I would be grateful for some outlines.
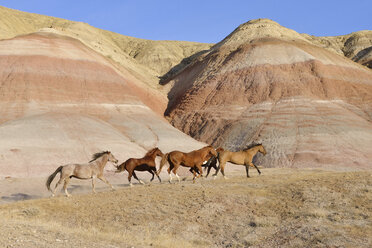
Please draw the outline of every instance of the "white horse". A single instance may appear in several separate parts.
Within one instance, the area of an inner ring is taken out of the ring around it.
[[[57,188],[59,184],[61,184],[64,180],[64,186],[63,186],[66,196],[69,197],[70,195],[67,190],[67,186],[71,177],[82,179],[92,179],[92,189],[94,193],[96,193],[95,188],[94,181],[96,177],[101,180],[107,184],[113,189],[113,187],[107,180],[103,175],[103,170],[108,161],[115,163],[119,162],[113,155],[110,151],[104,151],[99,153],[95,153],[92,157],[92,159],[89,163],[85,164],[69,164],[62,166],[58,167],[54,173],[49,176],[46,182],[46,186],[48,190],[52,191],[52,196],[54,196]],[[60,178],[55,187],[53,191],[51,190],[50,185],[57,173],[61,173]]]

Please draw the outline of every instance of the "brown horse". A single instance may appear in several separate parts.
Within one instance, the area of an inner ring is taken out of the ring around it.
[[[212,167],[213,168],[214,168],[216,172],[218,169],[217,164],[218,156],[217,157],[213,156],[207,161],[206,161],[202,164],[202,168],[203,166],[207,172],[206,179],[210,173]],[[190,168],[190,172],[192,172],[193,174],[194,168]],[[216,149],[218,155],[218,152],[219,153],[218,149],[222,149],[223,148],[219,148],[217,149]],[[199,171],[195,171],[199,174],[201,173]],[[182,179],[184,180],[187,178]]]
[[[63,186],[66,196],[69,197],[70,195],[67,190],[67,186],[69,182],[69,180],[73,177],[80,179],[92,179],[92,189],[95,194],[95,188],[94,179],[97,178],[109,185],[113,189],[113,187],[107,180],[103,175],[103,170],[108,161],[115,163],[119,162],[113,155],[110,151],[104,151],[99,153],[95,153],[92,157],[92,159],[89,163],[85,164],[68,164],[57,168],[56,171],[49,176],[46,182],[47,189],[51,191],[50,185],[55,177],[57,173],[61,173],[60,178],[52,192],[52,196],[54,196],[57,188],[59,184],[61,184],[64,180],[64,186]]]
[[[192,170],[189,170],[194,174],[193,181],[195,183],[195,178],[202,176],[203,171],[202,170],[202,164],[213,156],[217,156],[216,150],[211,146],[206,146],[206,147],[186,153],[178,151],[173,151],[164,155],[161,161],[160,166],[158,173],[159,173],[166,162],[168,161],[169,165],[168,171],[170,184],[172,180],[171,170],[175,175],[180,183],[180,179],[177,173],[177,169],[181,166],[187,167],[191,167]],[[197,176],[196,174],[198,170],[201,173]]]
[[[138,178],[134,171],[136,170],[139,171],[147,171],[152,174],[152,177],[150,181],[153,181],[155,174],[158,178],[160,183],[162,181],[161,180],[156,170],[156,166],[155,161],[156,156],[160,156],[163,157],[164,155],[160,150],[160,149],[156,147],[146,153],[146,155],[142,158],[137,159],[135,158],[131,158],[127,160],[118,166],[117,165],[117,169],[116,173],[126,170],[128,171],[128,180],[130,184],[130,186],[132,186],[131,179],[132,175],[133,175],[135,179],[139,181],[140,183],[144,184],[144,182]]]
[[[261,174],[260,170],[252,162],[253,157],[255,156],[257,152],[261,152],[264,155],[266,155],[266,151],[263,145],[261,144],[256,144],[252,146],[251,147],[241,151],[235,152],[233,152],[219,148],[217,149],[218,153],[219,167],[215,174],[212,176],[216,176],[218,173],[219,169],[221,169],[221,172],[226,180],[226,177],[224,172],[224,168],[226,164],[226,162],[229,162],[240,165],[245,165],[247,177],[249,177],[249,172],[248,174],[249,166],[255,167],[257,170],[259,174]]]

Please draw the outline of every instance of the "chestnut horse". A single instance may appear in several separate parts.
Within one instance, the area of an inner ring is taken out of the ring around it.
[[[47,189],[51,191],[50,185],[55,177],[57,173],[61,173],[60,178],[52,192],[52,196],[54,196],[57,188],[59,184],[61,184],[64,180],[64,186],[63,186],[66,196],[69,197],[70,195],[67,190],[67,186],[69,182],[69,180],[73,177],[80,179],[92,179],[92,189],[95,194],[95,188],[94,179],[97,178],[101,180],[107,184],[113,189],[113,187],[107,180],[103,175],[103,170],[108,161],[115,163],[119,162],[113,155],[110,151],[104,151],[99,153],[95,153],[92,157],[92,159],[89,163],[85,164],[68,164],[57,168],[56,171],[49,176],[46,182]]]
[[[177,169],[181,166],[187,167],[191,167],[190,171],[194,174],[193,181],[194,183],[196,178],[202,176],[203,171],[202,170],[202,164],[213,156],[217,156],[216,150],[211,146],[207,146],[197,150],[195,150],[188,153],[177,151],[173,151],[164,155],[161,161],[160,166],[158,173],[158,175],[164,165],[168,160],[169,166],[168,170],[170,184],[172,180],[171,170],[175,174],[179,182],[181,181],[177,173]],[[197,171],[201,173],[198,176],[196,175]]]
[[[128,171],[128,179],[130,186],[132,186],[131,179],[132,176],[142,184],[144,184],[144,182],[138,178],[134,171],[136,170],[139,171],[147,171],[152,174],[152,177],[150,181],[153,181],[154,177],[154,173],[158,178],[160,183],[162,181],[161,180],[156,170],[156,166],[155,161],[156,156],[160,156],[163,157],[164,155],[159,148],[156,147],[151,150],[147,152],[145,156],[142,158],[131,158],[127,160],[118,166],[117,165],[117,169],[116,173],[126,170]]]
[[[202,168],[203,166],[207,172],[206,178],[207,178],[211,170],[211,168],[214,168],[216,172],[218,170],[217,163],[219,150],[218,149],[222,149],[223,148],[218,148],[217,150],[216,148],[217,153],[217,157],[213,156],[207,161],[206,161],[202,164]],[[190,170],[193,174],[194,168],[191,168]],[[201,173],[199,171],[195,171],[199,174]],[[187,178],[182,179],[184,180]],[[212,175],[215,176],[215,175],[216,174]]]
[[[215,174],[212,176],[216,176],[220,168],[225,179],[227,178],[224,172],[224,168],[226,164],[226,162],[229,162],[240,165],[245,165],[247,177],[249,177],[249,172],[248,174],[249,166],[254,167],[256,168],[259,174],[261,174],[260,170],[252,162],[253,157],[258,153],[256,152],[260,152],[264,155],[266,155],[266,151],[263,145],[261,144],[256,144],[251,146],[251,147],[241,151],[235,152],[233,152],[219,148],[217,149],[218,153],[219,167]]]

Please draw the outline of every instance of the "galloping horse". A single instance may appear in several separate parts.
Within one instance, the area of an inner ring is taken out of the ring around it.
[[[141,171],[147,171],[152,174],[152,177],[150,181],[153,181],[155,173],[159,180],[160,183],[162,181],[161,180],[156,170],[156,166],[155,161],[156,156],[160,156],[163,157],[164,155],[160,150],[160,149],[156,147],[146,153],[146,155],[142,158],[137,159],[135,158],[131,158],[127,160],[118,166],[117,165],[117,169],[116,173],[126,170],[128,171],[128,180],[130,184],[131,187],[132,185],[131,180],[132,174],[137,181],[143,184],[145,183],[137,177],[134,171],[134,170]]]
[[[260,170],[252,162],[253,157],[255,156],[257,152],[261,152],[264,155],[266,155],[266,151],[263,145],[261,144],[256,144],[251,147],[241,151],[235,152],[233,152],[219,148],[217,149],[218,153],[219,167],[215,174],[212,176],[216,176],[220,168],[223,175],[225,179],[226,177],[224,171],[224,169],[226,162],[229,162],[240,165],[245,165],[247,177],[249,177],[248,170],[249,170],[249,166],[255,167],[257,170],[259,174],[261,174]]]
[[[177,173],[177,169],[181,166],[187,167],[191,167],[192,170],[189,170],[194,174],[193,182],[195,182],[195,178],[202,176],[203,171],[202,170],[202,164],[213,156],[217,156],[216,150],[211,146],[206,146],[206,147],[186,153],[178,151],[173,151],[164,155],[161,161],[160,166],[158,173],[158,175],[164,165],[168,160],[169,166],[168,170],[170,184],[172,180],[171,170],[175,175],[180,183],[180,179]],[[198,170],[200,173],[197,177],[196,173]]]
[[[97,178],[109,185],[113,189],[113,187],[107,180],[103,175],[103,170],[108,161],[115,163],[119,162],[113,155],[110,151],[104,151],[99,153],[95,153],[92,157],[92,159],[89,163],[85,164],[68,164],[57,168],[56,171],[49,176],[46,182],[47,189],[51,191],[50,185],[55,177],[57,173],[61,173],[60,178],[52,192],[52,196],[54,196],[57,188],[59,184],[61,184],[64,180],[64,186],[63,186],[66,196],[69,197],[70,195],[67,190],[67,186],[69,182],[69,180],[73,177],[80,179],[92,179],[92,189],[94,193],[96,193],[95,188],[94,179]]]
[[[206,178],[207,178],[211,170],[211,168],[214,168],[216,172],[218,169],[217,164],[218,156],[217,154],[217,158],[216,156],[212,156],[209,160],[204,162],[202,165],[202,167],[204,167],[207,172]],[[192,172],[193,174],[194,168],[190,168],[190,172]],[[218,155],[219,152],[219,150],[217,149],[222,149],[223,148],[221,148],[216,149],[216,150]],[[201,173],[199,171],[195,171],[199,174]],[[214,176],[217,174],[215,173],[213,176]],[[187,178],[182,179],[184,180]]]

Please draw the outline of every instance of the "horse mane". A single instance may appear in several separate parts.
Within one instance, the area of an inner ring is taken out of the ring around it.
[[[262,143],[253,143],[249,145],[244,149],[242,150],[244,151],[248,150],[254,147],[262,145]]]
[[[157,147],[156,147],[152,149],[145,154],[145,156],[151,155],[153,153],[159,148]]]
[[[105,154],[107,154],[111,152],[109,151],[101,151],[103,152],[99,152],[92,155],[92,159],[93,160],[89,161],[89,163],[94,161]]]

